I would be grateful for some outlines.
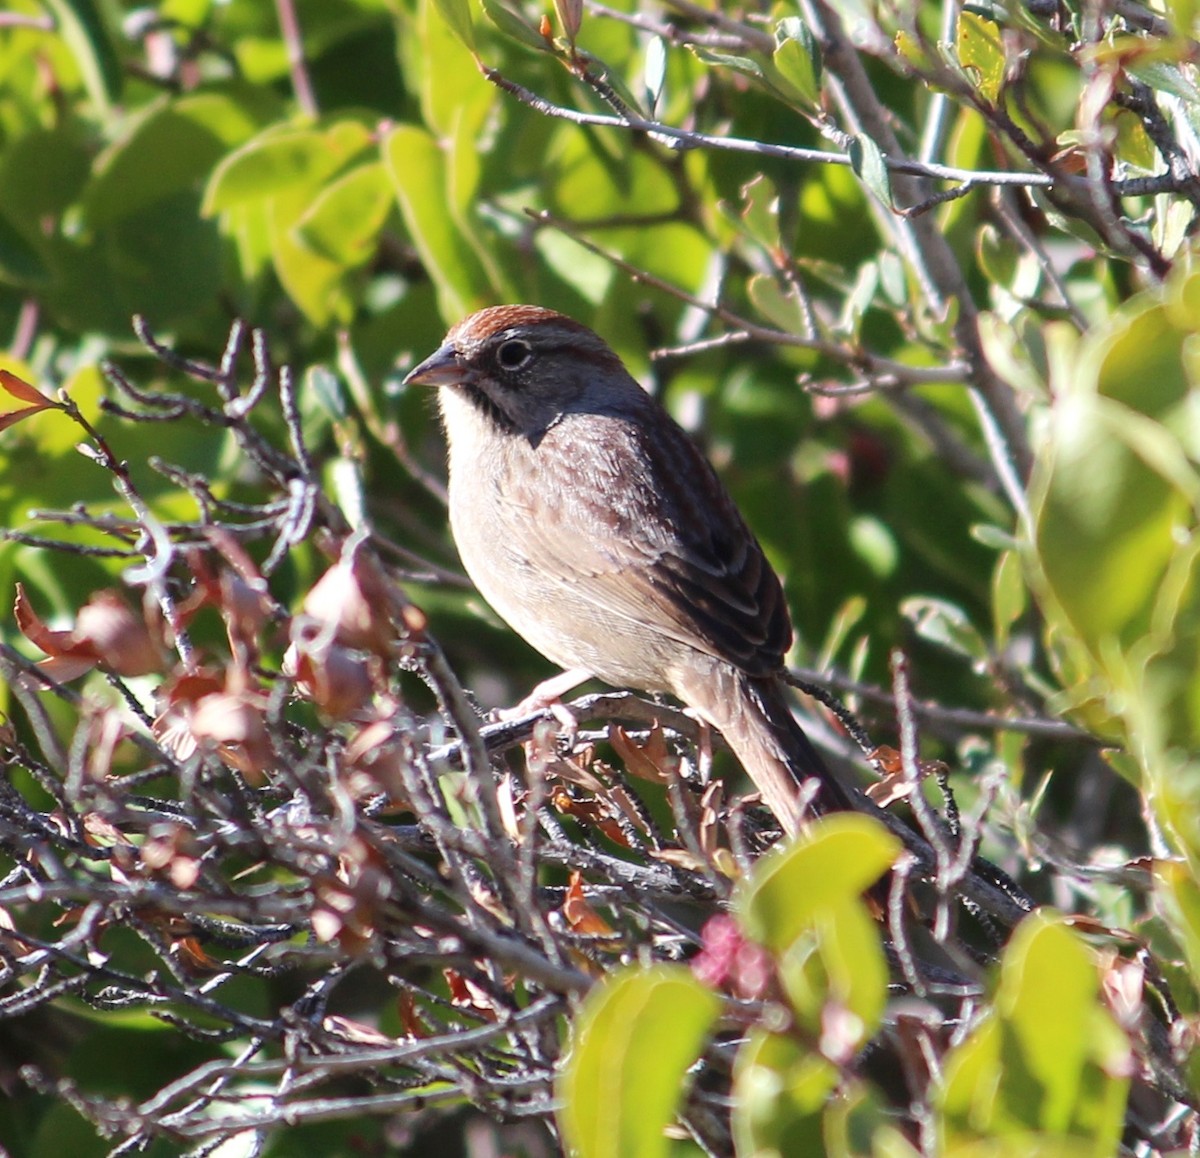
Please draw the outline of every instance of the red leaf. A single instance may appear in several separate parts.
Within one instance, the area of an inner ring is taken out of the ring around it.
[[[15,374],[8,370],[0,369],[0,388],[19,401],[26,402],[39,409],[54,408],[58,405]]]
[[[34,611],[25,594],[22,584],[17,583],[14,607],[14,617],[19,629],[28,640],[48,655],[56,657],[67,656],[90,659],[94,661],[100,659],[95,647],[89,643],[80,643],[72,631],[58,631],[50,629]]]
[[[59,405],[43,395],[32,386],[10,371],[0,369],[0,388],[17,400],[30,405],[0,416],[0,433],[22,420],[46,409],[58,409]]]

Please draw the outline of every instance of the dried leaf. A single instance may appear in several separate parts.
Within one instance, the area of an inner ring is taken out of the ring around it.
[[[609,740],[625,764],[627,770],[630,774],[657,784],[669,784],[678,776],[678,759],[668,748],[661,729],[656,724],[644,746],[636,743],[620,725],[612,724],[608,730]]]
[[[15,587],[14,616],[18,628],[29,641],[48,655],[57,656],[70,653],[77,645],[72,632],[52,630],[40,618],[29,603],[22,584],[18,582]],[[93,652],[90,658],[97,659]]]
[[[132,846],[132,841],[109,820],[95,812],[89,812],[81,819],[85,842],[94,847],[109,847],[119,844]]]
[[[568,889],[562,907],[562,913],[572,931],[580,934],[596,936],[610,936],[614,934],[613,928],[601,917],[595,911],[587,900],[583,890],[582,877],[579,872],[572,872]]]
[[[221,692],[206,696],[195,704],[189,723],[190,732],[197,742],[211,742],[223,760],[246,776],[254,784],[263,784],[266,771],[274,765],[275,760],[269,732],[264,717],[266,705],[261,696],[253,694]]]
[[[78,614],[73,635],[79,646],[90,646],[106,666],[122,676],[135,677],[162,670],[162,655],[150,635],[143,618],[135,615],[118,593],[111,590],[103,590],[94,595]]]
[[[658,849],[650,851],[650,855],[656,859],[685,870],[700,873],[704,872],[708,867],[705,861],[686,849]]]
[[[161,669],[161,655],[150,636],[144,621],[136,616],[116,591],[101,590],[79,611],[74,629],[67,631],[50,629],[39,617],[28,600],[22,585],[17,583],[13,615],[20,631],[49,657],[38,668],[60,682],[81,675],[99,662],[120,675],[133,677]]]
[[[892,747],[883,745],[868,753],[868,759],[882,775],[880,780],[866,790],[866,795],[880,807],[886,807],[911,795],[917,785],[909,777],[903,765],[902,753]],[[933,775],[943,775],[949,770],[943,761],[918,761],[918,781]]]
[[[304,599],[303,612],[321,625],[333,631],[337,642],[347,647],[368,650],[389,658],[396,640],[395,619],[405,620],[405,613],[411,605],[397,585],[391,581],[376,558],[365,548],[361,539],[352,539],[346,546],[339,561],[323,574]]]
[[[322,1026],[327,1032],[345,1042],[372,1047],[388,1047],[397,1044],[394,1039],[381,1032],[376,1028],[340,1015],[328,1015],[322,1021]]]
[[[356,653],[334,643],[332,635],[314,622],[298,616],[292,623],[292,641],[284,657],[282,671],[296,681],[297,690],[312,701],[328,717],[334,719],[352,718],[368,707],[375,692],[371,669],[361,652]]]
[[[173,941],[170,947],[171,954],[192,970],[208,972],[216,972],[225,969],[224,963],[208,954],[199,941],[194,936],[185,936]]]
[[[487,992],[475,983],[454,969],[446,968],[443,973],[449,987],[452,1004],[475,1010],[487,1020],[494,1021],[500,1012]]]

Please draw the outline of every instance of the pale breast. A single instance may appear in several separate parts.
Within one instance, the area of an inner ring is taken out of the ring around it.
[[[597,603],[582,584],[546,564],[544,546],[537,531],[555,508],[555,535],[568,540],[573,529],[562,524],[563,497],[538,488],[536,451],[521,437],[497,439],[468,401],[452,396],[443,398],[443,407],[461,409],[453,416],[455,436],[450,446],[450,522],[465,570],[488,603],[526,642],[563,669],[582,668],[611,685],[669,691],[674,681],[667,673],[679,645],[647,633],[644,626]]]

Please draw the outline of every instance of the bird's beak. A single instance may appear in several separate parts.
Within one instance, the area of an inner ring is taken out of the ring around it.
[[[441,347],[407,374],[404,380],[404,386],[418,385],[438,387],[463,384],[471,378],[470,370],[454,347],[448,344]]]

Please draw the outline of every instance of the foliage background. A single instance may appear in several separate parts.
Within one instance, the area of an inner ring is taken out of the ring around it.
[[[879,743],[902,747],[898,720],[916,719],[923,758],[944,760],[971,838],[1039,900],[1088,917],[1089,947],[1051,921],[1041,933],[1070,943],[1040,958],[1027,939],[997,972],[954,958],[980,985],[978,1006],[929,1036],[942,1060],[987,1019],[1021,1037],[1022,999],[1077,1003],[1075,1048],[1027,1046],[1024,1096],[978,1106],[936,1066],[903,1096],[842,1056],[803,1096],[798,1075],[825,1047],[779,1034],[754,1046],[793,1094],[742,1118],[743,1148],[807,1122],[832,1152],[931,1152],[985,1138],[1030,1154],[1031,1137],[1108,1153],[1121,1139],[1167,1150],[1187,1143],[1200,944],[1195,539],[1200,282],[1194,274],[1199,110],[1195,4],[820,4],[734,9],[685,3],[533,6],[369,0],[251,3],[14,0],[0,16],[0,332],[8,336],[3,365],[50,396],[61,386],[160,520],[203,522],[178,470],[210,481],[220,497],[265,502],[239,436],[215,422],[128,422],[101,406],[106,358],[153,389],[181,388],[130,328],[132,314],[189,358],[218,363],[235,317],[263,330],[275,363],[295,367],[297,419],[329,507],[397,546],[404,592],[424,611],[453,668],[486,708],[517,702],[546,666],[481,608],[460,577],[440,501],[441,447],[430,400],[399,381],[465,312],[503,300],[549,304],[595,327],[706,447],[785,580],[798,634],[796,664],[833,681]],[[93,1094],[145,1098],[213,1053],[164,1023],[41,990],[10,962],[5,1032],[48,1076],[38,1095],[7,1061],[0,1136],[13,1153],[106,1152],[92,1125],[60,1102],[62,1077]],[[128,561],[61,547],[108,543],[101,526],[43,512],[129,515],[110,462],[79,454],[80,421],[54,409],[8,427],[0,473],[0,593],[21,583],[44,621],[66,630],[95,591],[120,585]],[[271,598],[295,611],[327,564],[329,545],[299,540],[269,568]],[[10,817],[2,907],[18,930],[49,929],[23,874],[30,849]],[[11,695],[9,782],[25,807],[52,811],[32,786],[26,754],[41,723]],[[426,1121],[387,1126],[345,1114],[319,1127],[325,1153],[394,1141]],[[401,1034],[386,988],[365,983],[345,997],[347,1015]],[[840,1085],[844,1105],[880,1104],[867,1140],[822,1114],[826,1091]],[[63,748],[88,742],[77,707],[57,703],[45,719]],[[1132,1077],[1179,1110],[1157,1134],[1149,1110],[1119,1092]],[[254,435],[282,445],[291,429],[273,399],[253,413]],[[296,999],[287,982],[250,993],[247,1004],[264,1017]],[[813,713],[813,734],[834,753],[857,755],[830,717]],[[904,1017],[879,1006],[865,1024],[903,1039]],[[970,1064],[1005,1075],[1008,1055],[980,1045]],[[131,971],[146,967],[146,946],[105,949]],[[289,1131],[267,1128],[252,1144],[287,1154]],[[911,689],[893,686],[893,649],[904,652]],[[225,646],[212,623],[198,637],[214,660]],[[420,687],[409,688],[417,718],[434,707]],[[783,1004],[803,1026],[806,1004],[793,991]],[[1112,994],[1134,969],[1127,1010]],[[11,622],[2,638],[36,656]],[[260,566],[271,547],[245,539]],[[87,696],[109,694],[95,672]],[[4,949],[23,962],[31,941]]]

